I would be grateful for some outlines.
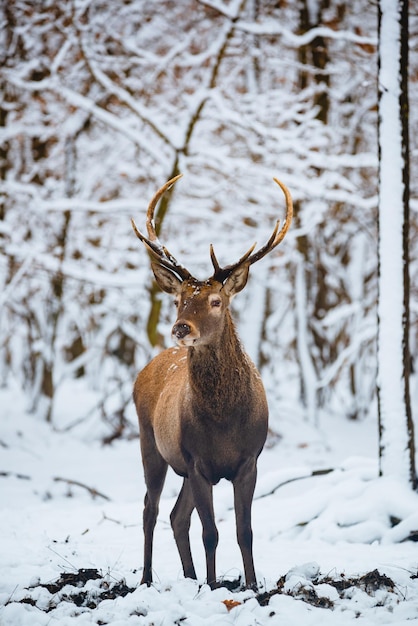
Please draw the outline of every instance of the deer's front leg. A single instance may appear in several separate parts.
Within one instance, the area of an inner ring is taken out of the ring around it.
[[[171,524],[182,563],[184,575],[187,578],[197,579],[191,553],[189,533],[191,517],[195,504],[194,499],[189,480],[185,478],[178,498],[174,508],[171,514]]]
[[[246,460],[240,468],[233,482],[234,490],[234,499],[236,520],[237,538],[242,555],[245,573],[246,585],[255,589],[257,586],[253,558],[253,537],[251,521],[251,509],[257,474],[256,459],[252,458]]]
[[[150,585],[152,581],[152,557],[153,539],[154,531],[158,513],[160,497],[163,487],[167,470],[167,464],[158,451],[155,444],[153,433],[146,430],[146,428],[142,428],[140,438],[145,481],[147,489],[144,502],[143,522],[144,540],[144,563],[143,574],[141,582]]]
[[[215,560],[216,550],[218,543],[218,533],[215,522],[213,503],[213,491],[212,486],[202,475],[195,466],[189,472],[189,478],[194,498],[195,505],[199,515],[202,524],[203,530],[202,534],[206,557],[207,578],[207,582],[213,589],[216,585],[216,575]]]

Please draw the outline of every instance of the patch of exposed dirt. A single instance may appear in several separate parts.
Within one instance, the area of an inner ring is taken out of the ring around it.
[[[120,596],[124,597],[129,593],[134,592],[136,588],[127,586],[124,580],[116,582],[109,582],[108,577],[104,577],[97,569],[80,569],[75,572],[63,572],[57,580],[49,583],[40,583],[28,588],[29,592],[40,587],[46,589],[52,596],[50,601],[47,607],[41,608],[46,612],[54,610],[62,601],[72,603],[78,607],[86,607],[94,610],[103,600],[113,600]],[[21,603],[25,603],[37,606],[32,597],[29,595],[18,601]],[[93,580],[100,581],[95,588],[88,590],[84,589],[86,583]]]
[[[59,578],[55,582],[40,584],[38,586],[45,588],[52,594],[55,594],[62,590],[67,585],[78,587],[82,587],[90,580],[97,580],[102,578],[101,574],[99,573],[97,569],[80,569],[76,572],[71,572],[69,573],[63,572]]]
[[[10,602],[18,602],[34,606],[47,613],[55,609],[62,602],[72,603],[76,606],[94,609],[104,600],[114,600],[119,597],[124,596],[135,591],[135,587],[129,587],[124,580],[116,581],[109,581],[109,576],[104,576],[96,569],[79,569],[77,572],[63,572],[57,580],[46,583],[40,583],[27,588],[28,594],[19,600],[10,599]],[[333,577],[329,575],[313,579],[290,590],[285,588],[286,576],[282,576],[277,582],[275,588],[270,591],[256,594],[256,598],[261,606],[267,606],[274,595],[281,594],[291,596],[316,607],[333,610],[335,602],[321,593],[317,586],[325,584],[330,585],[337,591],[340,598],[344,598],[350,589],[359,589],[373,597],[379,589],[394,593],[396,589],[395,583],[388,577],[376,569],[358,577],[347,577],[343,574]],[[51,598],[47,606],[38,606],[36,600],[30,595],[33,591],[40,588],[44,588],[51,594]],[[224,587],[232,592],[245,589],[242,578],[229,581],[225,580],[221,581],[219,586]],[[229,611],[238,604],[232,600],[227,600],[226,605]],[[91,581],[98,581],[95,585],[88,585],[88,589],[84,588]]]
[[[276,583],[276,588],[268,592],[260,593],[256,597],[261,606],[267,606],[272,596],[279,594],[286,594],[302,600],[316,607],[332,609],[334,606],[334,601],[318,594],[315,588],[317,585],[328,584],[336,589],[340,598],[343,598],[345,593],[348,589],[355,588],[360,589],[370,596],[374,596],[379,589],[383,589],[391,592],[395,592],[395,583],[388,577],[376,569],[358,577],[347,577],[342,574],[335,579],[330,576],[320,577],[312,580],[310,586],[299,586],[291,591],[285,591],[286,576],[282,576]]]

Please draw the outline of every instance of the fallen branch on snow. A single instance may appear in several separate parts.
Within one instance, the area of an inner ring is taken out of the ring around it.
[[[54,477],[54,482],[63,482],[69,485],[77,486],[87,490],[93,498],[100,497],[108,501],[111,501],[110,497],[100,492],[95,488],[84,484],[76,480],[59,477]]]
[[[335,468],[329,468],[327,469],[313,470],[313,471],[303,476],[299,476],[285,480],[278,484],[271,490],[265,493],[259,495],[254,498],[254,500],[258,500],[268,496],[272,495],[280,488],[286,485],[296,481],[305,479],[313,477],[326,475],[335,471]]]

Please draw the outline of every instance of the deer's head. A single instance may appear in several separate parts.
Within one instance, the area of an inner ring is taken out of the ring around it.
[[[145,244],[151,259],[151,266],[157,283],[164,292],[174,295],[177,312],[177,319],[172,330],[172,335],[179,345],[188,346],[196,346],[210,343],[219,335],[225,315],[232,298],[244,288],[247,282],[250,266],[273,250],[283,239],[291,224],[293,212],[291,195],[286,186],[275,177],[274,181],[282,188],[286,201],[286,217],[281,229],[279,219],[267,243],[256,252],[254,244],[237,262],[220,268],[212,244],[210,248],[210,255],[214,270],[213,276],[205,281],[200,281],[193,277],[189,271],[175,259],[173,255],[160,242],[155,231],[154,218],[155,206],[163,195],[182,175],[180,174],[167,182],[154,195],[148,207],[146,222],[148,237],[141,233],[132,219],[133,228],[137,236]]]

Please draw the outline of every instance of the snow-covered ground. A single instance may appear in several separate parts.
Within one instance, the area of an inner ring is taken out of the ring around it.
[[[24,412],[17,389],[0,392],[1,421],[0,430],[0,626],[61,624],[165,625],[184,624],[194,626],[219,624],[299,626],[303,625],[388,624],[405,625],[418,620],[418,546],[406,537],[418,535],[418,496],[390,479],[377,479],[376,448],[376,426],[371,419],[351,423],[340,418],[321,416],[321,431],[285,416],[281,429],[282,439],[264,451],[259,461],[259,477],[253,511],[255,561],[261,593],[274,590],[278,591],[263,601],[252,591],[231,591],[224,587],[211,591],[204,583],[204,558],[198,518],[192,522],[192,545],[199,582],[184,580],[168,519],[181,481],[170,471],[165,487],[155,536],[154,583],[150,588],[139,585],[142,563],[142,504],[144,491],[138,441],[119,441],[110,446],[100,446],[88,426],[59,433]],[[242,571],[241,557],[236,543],[231,484],[223,480],[215,489],[215,505],[220,537],[217,559],[218,578],[227,581],[237,580]],[[73,408],[88,400],[75,387],[61,413],[69,419]],[[47,588],[41,585],[55,583],[64,575],[80,579],[78,589],[70,584]],[[312,472],[333,469],[312,477]],[[123,587],[125,595],[115,592]]]

